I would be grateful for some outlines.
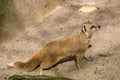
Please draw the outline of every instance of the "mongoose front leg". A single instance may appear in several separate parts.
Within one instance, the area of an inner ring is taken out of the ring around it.
[[[79,70],[80,68],[80,61],[82,60],[83,56],[82,54],[78,54],[80,55],[76,55],[76,61],[75,59],[76,66]]]
[[[83,58],[87,61],[92,61],[93,59],[92,58],[88,58],[84,56]],[[90,43],[87,48],[88,48],[88,49],[92,47],[92,45]]]

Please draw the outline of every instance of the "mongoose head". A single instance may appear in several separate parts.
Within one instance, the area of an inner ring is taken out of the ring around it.
[[[90,38],[92,36],[93,32],[94,32],[100,29],[100,25],[98,25],[95,23],[91,21],[88,21],[84,23],[82,27],[81,31],[84,35],[86,38]]]

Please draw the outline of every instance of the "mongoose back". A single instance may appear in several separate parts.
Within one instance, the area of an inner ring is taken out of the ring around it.
[[[40,66],[40,75],[42,75],[43,68],[44,69],[45,69],[49,68],[54,65],[62,59],[70,56],[75,56],[75,61],[77,68],[80,68],[80,62],[81,60],[84,56],[85,52],[90,44],[89,43],[92,36],[93,32],[99,29],[101,27],[95,23],[91,21],[88,21],[84,23],[81,29],[81,33],[72,37],[66,39],[58,40],[50,42],[47,44],[39,51],[34,54],[31,59],[26,62],[23,62],[19,61],[8,64],[10,67],[14,67],[23,71],[31,71],[35,69],[36,69],[36,67]]]

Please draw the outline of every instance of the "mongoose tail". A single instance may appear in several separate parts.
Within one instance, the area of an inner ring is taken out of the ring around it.
[[[31,59],[26,62],[19,61],[13,62],[8,64],[9,67],[13,67],[19,69],[23,71],[29,72],[35,70],[40,64],[42,60],[43,56],[42,53],[43,55],[42,51],[38,51]]]

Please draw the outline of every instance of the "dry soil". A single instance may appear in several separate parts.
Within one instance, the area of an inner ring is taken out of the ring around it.
[[[29,59],[34,53],[40,49],[46,44],[51,41],[55,40],[69,37],[80,33],[80,28],[81,30],[82,23],[88,20],[92,20],[101,25],[101,30],[97,31],[93,36],[91,40],[92,48],[88,49],[86,53],[86,57],[90,57],[93,58],[93,61],[87,61],[83,60],[81,63],[81,67],[79,72],[75,66],[74,61],[67,62],[60,64],[55,67],[51,69],[47,70],[44,71],[44,74],[49,75],[62,77],[66,77],[77,80],[120,80],[120,5],[119,0],[69,0],[61,6],[49,16],[46,18],[41,22],[34,22],[34,24],[30,24],[26,23],[26,24],[30,25],[23,30],[22,30],[20,34],[13,38],[12,38],[8,41],[0,46],[0,80],[6,80],[9,76],[17,74],[19,75],[26,74],[38,75],[39,73],[39,69],[36,70],[31,72],[23,72],[12,68],[8,68],[6,65],[11,62],[21,60],[21,61],[25,61]],[[95,4],[99,9],[91,13],[86,13],[78,12],[78,10],[83,3]],[[109,55],[105,57],[103,57],[97,56],[100,54]],[[31,13],[28,14],[31,15]]]

